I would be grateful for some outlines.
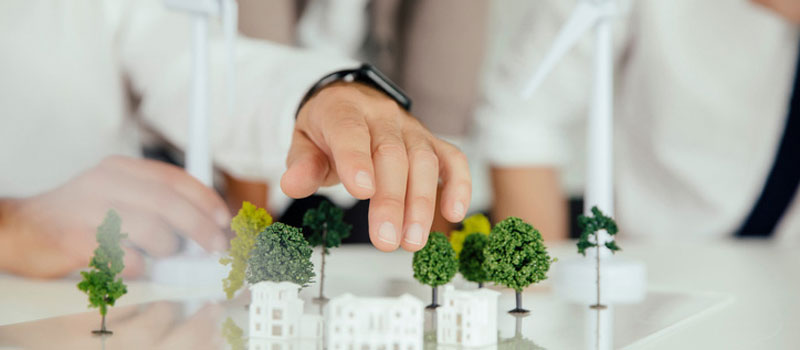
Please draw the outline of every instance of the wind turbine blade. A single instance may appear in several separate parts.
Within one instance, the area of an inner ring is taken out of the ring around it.
[[[587,1],[580,1],[566,23],[561,29],[553,45],[544,58],[539,68],[536,72],[524,86],[522,92],[522,96],[527,99],[531,97],[534,92],[543,82],[548,75],[562,58],[578,41],[589,29],[593,27],[604,14],[598,5],[594,5]]]

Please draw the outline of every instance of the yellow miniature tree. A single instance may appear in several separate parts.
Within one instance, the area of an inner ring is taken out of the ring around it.
[[[226,293],[228,300],[232,298],[237,290],[243,286],[245,277],[245,272],[248,260],[255,244],[256,238],[259,234],[272,224],[272,217],[262,208],[258,208],[254,205],[245,201],[238,213],[232,220],[231,225],[231,229],[235,232],[236,236],[230,241],[230,249],[227,256],[221,258],[220,261],[223,265],[231,265],[231,269],[227,278],[223,279],[223,287]]]
[[[460,230],[451,231],[449,239],[452,246],[456,253],[457,258],[460,254],[466,237],[473,233],[480,233],[488,236],[491,231],[491,225],[487,217],[481,214],[474,214],[467,218],[462,223],[462,229]]]

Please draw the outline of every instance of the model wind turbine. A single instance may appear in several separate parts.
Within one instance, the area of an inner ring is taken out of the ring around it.
[[[620,0],[579,0],[572,14],[559,33],[551,49],[545,56],[538,70],[525,84],[522,93],[524,98],[530,98],[556,65],[579,40],[590,31],[594,31],[593,81],[590,108],[587,125],[587,156],[586,183],[584,199],[584,213],[591,216],[591,208],[595,206],[608,215],[613,216],[614,208],[613,185],[613,70],[614,66],[612,21],[624,11],[629,2]],[[592,259],[579,259],[567,260],[560,264],[555,284],[558,293],[576,302],[595,304],[598,308],[606,304],[630,303],[642,300],[645,292],[646,274],[644,264],[611,257],[605,244],[613,239],[606,231],[599,231],[594,238],[598,248],[589,250]],[[598,314],[593,347],[600,349],[611,349],[613,345],[610,332],[603,332],[609,325],[601,326]],[[604,283],[600,286],[601,260]],[[604,298],[601,303],[601,287]]]
[[[192,17],[192,80],[189,106],[188,141],[185,154],[186,171],[208,187],[213,186],[213,168],[210,149],[210,128],[209,107],[210,103],[209,74],[209,39],[208,30],[210,19],[219,18],[222,24],[227,54],[227,88],[226,98],[228,115],[233,114],[235,103],[235,43],[238,23],[238,8],[235,0],[165,0],[165,5],[172,10],[184,12]],[[187,240],[185,250],[178,256],[157,261],[154,265],[152,279],[158,282],[181,285],[194,285],[217,284],[225,275],[225,271],[217,261],[218,257],[209,256],[195,241]]]

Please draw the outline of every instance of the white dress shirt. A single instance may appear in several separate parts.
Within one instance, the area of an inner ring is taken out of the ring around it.
[[[187,140],[191,61],[191,24],[189,15],[168,11],[160,0],[5,0],[0,3],[0,170],[0,196],[29,196],[54,188],[112,154],[139,155],[141,146],[137,129],[140,124],[153,129],[179,148],[184,147]],[[212,20],[210,45],[211,85],[211,148],[215,165],[237,177],[270,181],[277,188],[276,181],[283,172],[296,110],[302,97],[315,82],[330,72],[357,66],[352,60],[327,56],[244,38],[237,39],[237,103],[233,115],[226,115],[225,84],[225,48],[218,23]]]
[[[616,77],[615,126],[615,171],[616,215],[624,235],[669,239],[706,239],[730,236],[743,222],[761,192],[774,157],[788,111],[800,36],[798,28],[769,10],[747,1],[637,0],[615,24]],[[502,47],[497,63],[488,70],[483,101],[475,116],[483,154],[494,167],[559,166],[569,174],[583,173],[585,135],[583,131],[591,89],[593,40],[591,33],[570,52],[530,101],[520,98],[521,84],[532,75],[576,1],[548,0],[528,3],[528,14]],[[800,206],[795,201],[777,230],[783,237],[800,237]]]

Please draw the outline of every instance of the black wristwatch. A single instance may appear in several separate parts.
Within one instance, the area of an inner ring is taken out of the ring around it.
[[[306,93],[298,107],[298,114],[300,109],[316,92],[328,85],[339,81],[364,83],[384,93],[397,102],[405,111],[410,111],[412,101],[401,89],[375,67],[369,64],[364,64],[358,68],[339,71],[329,74],[321,79]]]

